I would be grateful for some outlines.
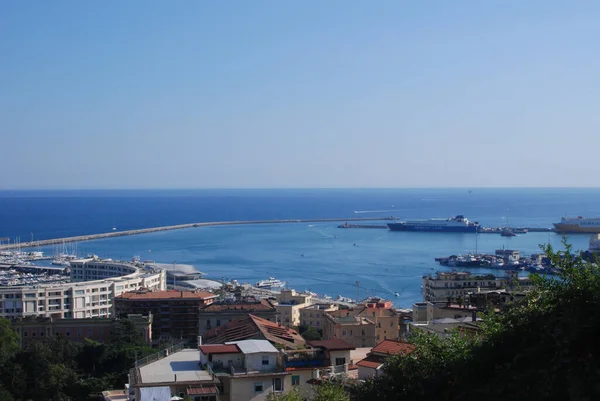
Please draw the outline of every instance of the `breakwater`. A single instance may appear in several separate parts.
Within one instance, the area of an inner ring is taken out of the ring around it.
[[[393,217],[375,218],[372,217],[368,218],[327,218],[305,219],[266,220],[246,221],[230,221],[190,223],[177,225],[156,227],[140,229],[120,231],[114,231],[106,233],[101,233],[62,238],[58,238],[34,241],[0,245],[0,249],[26,248],[59,244],[73,242],[80,242],[108,238],[143,234],[157,232],[199,227],[233,225],[268,224],[329,222],[352,221],[367,221],[390,220],[397,220]]]

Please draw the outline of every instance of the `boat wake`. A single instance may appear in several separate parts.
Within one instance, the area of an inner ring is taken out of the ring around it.
[[[391,212],[394,212],[398,210],[396,209],[388,209],[386,210],[362,210],[354,211],[355,214],[374,213]]]

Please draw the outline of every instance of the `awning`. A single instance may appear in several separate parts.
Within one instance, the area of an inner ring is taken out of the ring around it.
[[[217,387],[214,385],[210,385],[206,386],[193,388],[188,388],[187,390],[187,394],[190,395],[218,395],[219,393]]]

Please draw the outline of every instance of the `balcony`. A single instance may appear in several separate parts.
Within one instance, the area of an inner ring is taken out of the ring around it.
[[[326,366],[326,357],[324,352],[320,350],[309,349],[305,350],[290,351],[286,352],[283,360],[285,367],[321,367]]]

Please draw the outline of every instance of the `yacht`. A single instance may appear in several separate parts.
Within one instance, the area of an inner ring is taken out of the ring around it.
[[[286,283],[285,281],[281,281],[274,278],[275,277],[271,277],[267,280],[263,280],[259,281],[254,286],[260,289],[276,290],[280,290],[284,288]]]

